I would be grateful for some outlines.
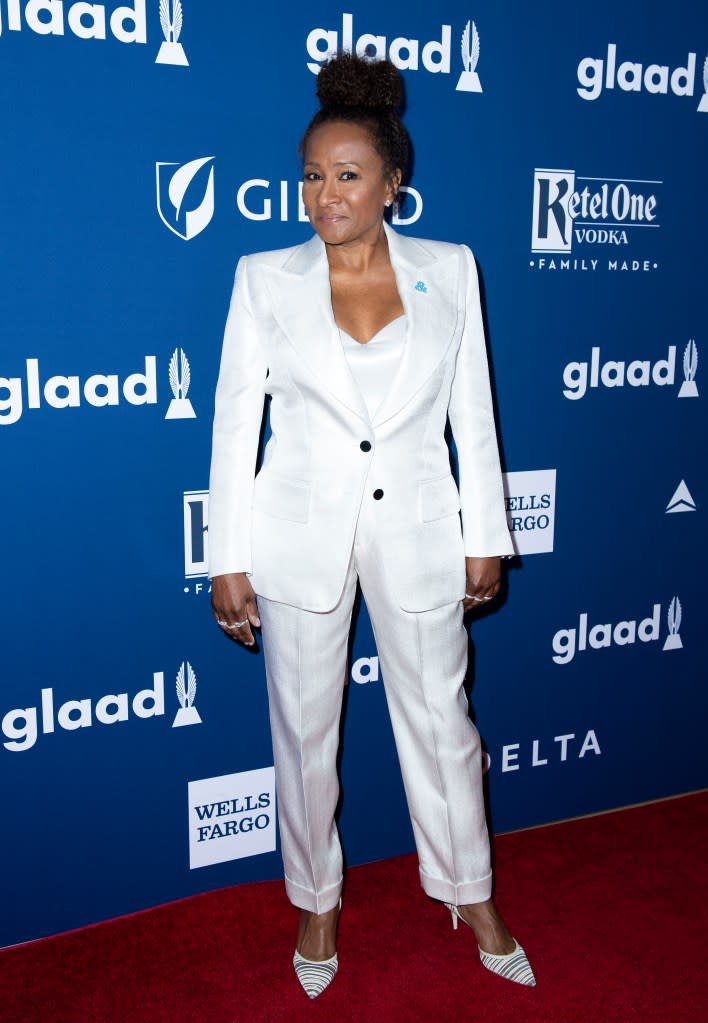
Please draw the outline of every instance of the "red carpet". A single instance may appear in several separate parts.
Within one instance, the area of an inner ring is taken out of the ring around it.
[[[355,1021],[361,1023],[480,1020],[484,1023],[660,1023],[696,1023],[708,1017],[708,967],[706,963],[706,852],[708,848],[708,793],[704,792],[614,813],[503,836],[496,840],[498,905],[532,961],[539,986],[527,990],[494,977],[480,966],[469,929],[452,930],[448,913],[419,890],[416,859],[409,856],[349,870],[339,941],[340,971],[332,986],[316,1002],[309,1002],[298,986],[290,965],[297,913],[287,905],[280,882],[243,886],[212,893],[71,934],[0,952],[0,1018],[8,1023],[254,1023],[261,1021]]]

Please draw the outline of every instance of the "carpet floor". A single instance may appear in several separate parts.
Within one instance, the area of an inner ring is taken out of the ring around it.
[[[495,840],[497,903],[512,932],[525,947],[537,976],[537,988],[527,989],[495,977],[481,966],[470,929],[453,930],[446,909],[421,893],[415,856],[405,856],[349,870],[339,933],[339,973],[322,997],[310,1003],[298,985],[290,965],[298,914],[286,902],[281,882],[245,885],[202,895],[104,924],[0,952],[0,1019],[9,1023],[270,1023],[277,1021],[352,1021],[356,1023],[407,1023],[472,1020],[494,1023],[694,1023],[708,1019],[708,965],[705,953],[707,910],[708,791],[605,814],[500,836]]]

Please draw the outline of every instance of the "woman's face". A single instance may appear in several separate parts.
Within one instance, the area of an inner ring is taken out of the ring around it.
[[[374,148],[368,131],[359,125],[334,120],[321,126],[312,133],[306,148],[303,181],[303,201],[313,228],[326,244],[337,245],[376,239],[380,229],[385,201],[394,199],[394,186],[401,178],[397,171],[393,181],[385,178],[383,161]]]

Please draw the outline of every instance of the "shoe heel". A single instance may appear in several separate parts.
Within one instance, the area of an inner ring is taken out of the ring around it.
[[[452,925],[455,930],[458,928],[458,915],[456,909],[456,907],[452,904],[445,903],[445,905],[450,912],[452,920]]]

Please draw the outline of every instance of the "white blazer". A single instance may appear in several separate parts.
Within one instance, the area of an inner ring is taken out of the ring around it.
[[[372,421],[348,366],[333,317],[326,248],[318,236],[296,247],[245,256],[239,261],[226,325],[216,398],[209,502],[209,576],[247,571],[257,595],[320,613],[333,609],[341,594],[362,501],[376,501],[386,556],[384,568],[401,609],[420,612],[462,599],[465,591],[465,556],[509,555],[514,552],[507,526],[475,264],[468,247],[401,236],[386,225],[390,256],[407,321],[406,349],[391,386]],[[255,467],[266,394],[271,395],[269,438],[259,474]],[[444,435],[448,415],[458,453],[460,488],[455,485]]]

